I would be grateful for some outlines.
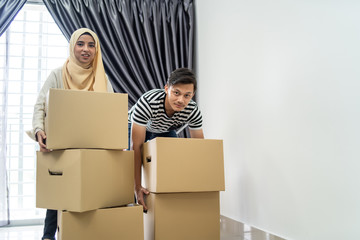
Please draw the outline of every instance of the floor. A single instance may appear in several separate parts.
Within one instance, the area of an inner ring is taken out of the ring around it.
[[[221,236],[220,239],[223,240],[286,240],[284,239],[279,237],[265,232],[242,223],[238,222],[226,217],[222,216],[221,217],[220,232]]]
[[[0,230],[0,240],[41,240],[43,227],[42,225],[34,225],[36,226],[16,227],[1,227]]]
[[[221,221],[221,240],[284,240],[284,239],[264,232],[255,228],[252,228],[246,225],[232,220],[222,216]],[[36,226],[16,227],[4,227],[0,228],[0,240],[40,240],[42,236],[43,225],[34,225]]]

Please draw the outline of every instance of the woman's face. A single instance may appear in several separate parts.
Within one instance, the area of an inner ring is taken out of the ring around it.
[[[90,64],[93,60],[95,56],[96,53],[95,42],[92,36],[88,35],[81,35],[78,39],[75,45],[74,52],[75,58],[81,63],[86,64]]]

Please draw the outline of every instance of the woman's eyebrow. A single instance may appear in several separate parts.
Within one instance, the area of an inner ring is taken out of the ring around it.
[[[77,43],[86,43],[84,41],[80,40],[78,40]],[[92,42],[87,42],[90,44],[95,44],[95,42],[91,41]]]

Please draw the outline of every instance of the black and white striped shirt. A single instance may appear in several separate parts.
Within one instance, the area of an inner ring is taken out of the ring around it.
[[[146,130],[152,132],[156,133],[160,133],[167,132],[171,130],[176,130],[188,124],[189,128],[194,130],[202,128],[202,116],[200,111],[196,103],[191,99],[189,103],[182,111],[177,112],[176,111],[172,117],[168,117],[165,111],[165,99],[166,95],[164,89],[154,89],[149,91],[142,95],[134,106],[129,110],[128,115],[128,119],[129,123],[134,122],[142,126],[146,126]]]

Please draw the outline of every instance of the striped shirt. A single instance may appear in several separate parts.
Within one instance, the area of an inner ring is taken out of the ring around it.
[[[194,130],[202,128],[202,116],[200,111],[195,101],[191,100],[187,106],[181,111],[175,112],[172,117],[168,117],[165,111],[165,99],[166,95],[164,89],[154,89],[149,91],[142,95],[134,106],[129,110],[128,115],[128,123],[134,122],[142,126],[146,126],[146,130],[152,132],[156,133],[160,133],[167,132],[171,130],[177,130],[186,125],[188,125],[190,129]]]

